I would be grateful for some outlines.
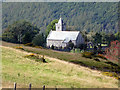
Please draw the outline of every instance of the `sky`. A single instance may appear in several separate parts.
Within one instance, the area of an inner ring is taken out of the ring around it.
[[[0,0],[0,1],[5,2],[119,2],[120,0]]]

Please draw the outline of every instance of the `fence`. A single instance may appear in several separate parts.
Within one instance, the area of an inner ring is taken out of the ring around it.
[[[17,83],[14,83],[14,90],[18,89],[17,88]],[[30,82],[28,89],[29,90],[31,90],[32,84]],[[42,89],[43,90],[45,90],[45,84]],[[57,90],[56,88],[55,90]]]

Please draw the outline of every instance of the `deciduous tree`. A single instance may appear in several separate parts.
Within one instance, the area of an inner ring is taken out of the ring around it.
[[[110,47],[107,48],[105,52],[106,52],[106,56],[105,54],[106,58],[107,58],[111,60],[119,60],[120,58],[120,43],[117,39],[116,41],[112,41],[110,44]]]
[[[4,37],[2,39],[9,42],[18,43],[27,43],[31,42],[33,37],[40,31],[40,29],[34,26],[30,23],[24,20],[19,20],[21,21],[17,21],[13,23],[14,24],[7,26],[9,27],[4,30],[6,31],[4,31],[2,36]]]
[[[50,31],[51,30],[55,30],[55,23],[57,23],[59,21],[56,19],[52,21],[47,27],[46,32],[45,31],[46,37],[47,37]]]

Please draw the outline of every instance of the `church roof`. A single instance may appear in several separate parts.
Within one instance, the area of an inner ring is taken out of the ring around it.
[[[68,42],[70,40],[76,40],[79,33],[79,31],[51,31],[48,36],[47,39],[50,40],[62,40],[66,42]]]

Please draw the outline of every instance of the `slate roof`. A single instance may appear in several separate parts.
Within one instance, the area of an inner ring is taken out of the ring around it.
[[[48,36],[47,39],[48,40],[62,40],[66,42],[68,42],[70,40],[76,40],[79,33],[79,31],[51,31]]]

